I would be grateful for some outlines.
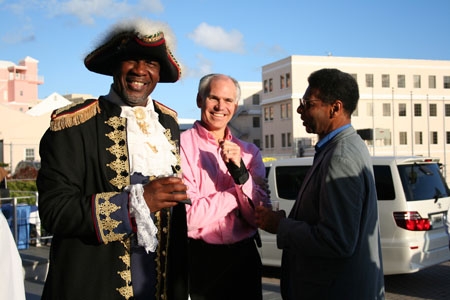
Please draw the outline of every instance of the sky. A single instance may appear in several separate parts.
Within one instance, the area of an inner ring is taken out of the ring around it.
[[[113,78],[90,72],[84,67],[83,58],[93,49],[100,38],[118,21],[135,17],[141,17],[164,22],[170,26],[176,37],[176,46],[173,50],[175,56],[182,66],[182,79],[175,83],[159,83],[151,97],[178,111],[179,118],[198,119],[201,114],[195,102],[199,78],[209,73],[226,73],[240,81],[261,82],[263,66],[293,55],[325,56],[329,55],[347,57],[422,59],[437,60],[450,60],[450,0],[309,0],[261,0],[257,1],[243,0],[131,0],[127,1],[103,0],[0,0],[0,60],[16,63],[28,56],[38,60],[38,75],[44,77],[44,83],[37,88],[41,100],[55,92],[62,94],[90,94],[97,97],[108,93]]]

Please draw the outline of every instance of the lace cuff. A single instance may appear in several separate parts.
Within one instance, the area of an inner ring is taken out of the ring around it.
[[[158,230],[155,225],[151,217],[151,213],[147,205],[143,196],[143,192],[144,192],[142,184],[136,184],[130,186],[130,214],[135,218],[137,227],[137,235],[138,245],[143,246],[147,252],[154,252],[158,244],[157,235]]]

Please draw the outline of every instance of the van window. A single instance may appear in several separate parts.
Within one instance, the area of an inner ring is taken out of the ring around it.
[[[291,200],[296,200],[297,196],[302,183],[310,166],[278,166],[275,170],[275,176],[277,191],[276,191],[279,198]]]
[[[410,165],[399,165],[398,169],[407,201],[411,201],[431,199],[436,199],[449,196],[449,192],[448,187],[443,177],[438,164],[419,164],[415,163]]]
[[[374,171],[374,175],[375,181],[378,200],[395,200],[395,190],[393,185],[393,181],[390,166],[373,166]]]

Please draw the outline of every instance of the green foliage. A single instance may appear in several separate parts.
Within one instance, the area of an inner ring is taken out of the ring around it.
[[[36,196],[37,188],[35,180],[8,180],[7,185],[10,193],[10,197],[18,197],[18,203],[23,203],[31,205],[36,205]]]

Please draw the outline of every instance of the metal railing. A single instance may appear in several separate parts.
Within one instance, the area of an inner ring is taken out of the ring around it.
[[[8,209],[9,213],[7,218],[13,236],[17,246],[19,247],[20,242],[25,242],[26,248],[31,244],[37,246],[41,246],[42,241],[46,242],[52,238],[52,236],[42,236],[41,231],[41,223],[38,211],[38,192],[29,192],[34,195],[15,197],[8,197],[0,198],[0,208],[2,208],[2,214],[4,206],[8,205]],[[19,209],[27,206],[29,207],[29,213],[25,220],[21,214],[19,214]],[[20,236],[19,228],[23,228],[25,225],[26,232],[25,241],[22,240],[23,236]],[[34,205],[25,204],[22,202],[32,203],[34,198]]]

